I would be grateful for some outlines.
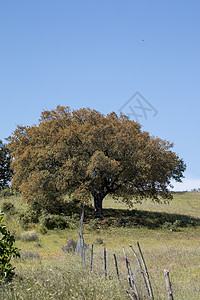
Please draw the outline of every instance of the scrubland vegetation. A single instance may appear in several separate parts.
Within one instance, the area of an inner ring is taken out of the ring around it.
[[[85,241],[88,245],[94,244],[94,253],[98,253],[94,262],[94,270],[90,273],[89,268],[85,268],[79,257],[71,253],[63,252],[62,247],[72,240],[77,241],[78,237],[78,226],[81,212],[81,208],[76,208],[74,212],[70,210],[68,215],[42,215],[37,219],[37,213],[34,220],[30,218],[30,208],[24,203],[19,195],[1,197],[0,204],[5,213],[5,223],[16,239],[15,245],[21,249],[21,258],[13,259],[12,263],[15,267],[16,275],[12,282],[1,285],[1,299],[126,299],[130,299],[118,282],[114,267],[112,253],[116,253],[119,258],[119,265],[123,259],[122,244],[126,248],[128,257],[133,258],[128,244],[132,244],[137,252],[136,242],[139,241],[145,257],[152,282],[155,299],[168,299],[164,281],[163,269],[169,269],[175,299],[198,299],[200,295],[199,291],[200,283],[200,266],[199,262],[200,252],[200,220],[199,216],[200,206],[200,193],[174,193],[174,200],[167,204],[152,203],[148,201],[141,204],[136,204],[133,209],[128,209],[125,205],[108,198],[104,199],[104,220],[97,220],[93,218],[93,208],[87,208],[83,229]],[[108,255],[108,273],[112,274],[106,281],[103,275],[103,265],[99,258],[103,253],[103,247],[107,247]],[[120,271],[125,277],[125,269]],[[88,265],[90,253],[88,253]]]

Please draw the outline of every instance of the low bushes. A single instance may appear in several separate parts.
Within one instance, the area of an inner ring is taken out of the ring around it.
[[[13,215],[16,213],[15,207],[13,203],[9,201],[4,201],[1,206],[1,210],[6,214]]]
[[[4,197],[2,198],[13,196],[19,196],[20,194],[21,193],[16,190],[9,187],[7,187],[1,190],[0,191],[0,197]]]
[[[51,230],[52,229],[56,228],[61,229],[69,228],[70,226],[70,221],[67,217],[58,215],[57,215],[46,214],[41,217],[41,221],[42,225],[46,227],[46,228]]]
[[[51,229],[49,230],[56,228],[61,229],[70,228],[74,228],[78,225],[80,217],[80,208],[76,208],[73,212],[74,207],[76,207],[76,203],[72,202],[73,203],[58,203],[57,208],[55,205],[55,213],[51,213],[48,211],[43,209],[38,201],[34,201],[29,208],[29,209],[19,215],[19,220],[22,227],[26,230],[30,228],[32,224],[40,223],[41,227],[42,228]],[[41,233],[44,234],[46,230],[41,229]],[[75,212],[79,210],[79,213]]]
[[[21,240],[25,242],[38,241],[39,239],[39,238],[38,234],[34,231],[28,231],[23,233],[19,236],[20,240]]]
[[[66,253],[75,252],[76,246],[77,246],[77,242],[73,241],[75,240],[70,240],[66,245],[61,247],[62,250],[64,250],[62,251]]]

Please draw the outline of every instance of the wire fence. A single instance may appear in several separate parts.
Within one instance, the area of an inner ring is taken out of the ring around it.
[[[171,287],[173,292],[173,296],[175,300],[196,300],[200,299],[200,274],[195,275],[191,274],[190,274],[186,271],[177,271],[173,270],[170,274],[170,279]],[[152,284],[153,290],[158,300],[163,300],[168,299],[165,280],[163,271],[157,272],[159,271],[155,272],[151,271]]]
[[[110,280],[118,280],[123,287],[125,292],[134,299],[147,299],[166,300],[170,299],[181,300],[196,300],[200,299],[200,274],[195,275],[189,274],[185,271],[182,272],[178,271],[174,271],[170,273],[170,282],[173,294],[173,298],[169,298],[164,275],[164,270],[150,272],[149,277],[152,288],[153,295],[150,294],[149,289],[144,278],[144,274],[146,276],[144,269],[140,267],[130,247],[130,246],[125,247],[126,257],[124,255],[123,251],[115,253],[109,251],[104,247],[92,244],[89,249],[85,252],[86,256],[83,259],[84,263],[87,268],[101,279]],[[128,272],[126,256],[129,264],[129,270]],[[137,254],[139,257],[139,250]]]
[[[123,287],[128,296],[132,299],[137,300],[145,299],[168,300],[195,300],[200,299],[200,272],[194,275],[187,272],[173,271],[169,276],[169,271],[165,270],[155,271],[151,271],[151,274],[149,275],[139,242],[137,242],[137,254],[132,245],[124,247],[123,245],[121,252],[114,253],[109,251],[104,247],[92,244],[90,247],[85,244],[82,232],[82,228],[84,215],[84,210],[83,210],[80,222],[79,231],[79,236],[76,249],[76,253],[81,255],[84,265],[92,272],[99,276],[99,278],[105,278],[105,280],[118,280]]]

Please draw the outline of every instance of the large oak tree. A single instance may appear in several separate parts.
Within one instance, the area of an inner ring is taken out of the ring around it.
[[[171,151],[173,144],[167,141],[150,136],[149,133],[141,130],[141,125],[123,115],[117,116],[114,112],[105,116],[99,112],[88,108],[70,111],[69,107],[58,106],[55,110],[42,112],[38,125],[30,126],[18,126],[12,135],[8,138],[9,142],[8,146],[14,159],[12,163],[14,174],[12,186],[20,190],[24,198],[30,201],[37,198],[44,206],[57,201],[67,194],[72,198],[86,203],[93,197],[96,217],[103,217],[102,204],[104,198],[108,194],[129,204],[147,198],[155,200],[164,199],[171,199],[172,195],[168,189],[171,179],[180,182],[186,167],[182,159],[175,153]]]

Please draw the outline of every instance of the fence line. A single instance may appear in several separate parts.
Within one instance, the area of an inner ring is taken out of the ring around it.
[[[140,267],[141,260],[136,252],[131,244],[129,247],[124,247],[126,251],[126,256],[129,263],[129,276],[130,280],[126,277],[128,273],[127,268],[127,262],[122,250],[114,253],[104,247],[92,244],[85,253],[85,257],[82,258],[84,265],[93,273],[97,274],[102,279],[119,281],[129,298],[136,300],[147,299],[152,299],[147,286],[145,273],[143,268]],[[175,271],[170,272],[170,283],[173,294],[173,298],[169,298],[164,274],[162,269],[155,271],[151,270],[149,276],[154,299],[159,300],[173,300],[171,299],[180,300],[195,300],[200,299],[200,274],[192,275],[187,272]],[[134,283],[137,289],[137,293],[135,292]],[[133,288],[131,290],[130,282]]]
[[[197,274],[195,277],[185,272],[172,271],[169,278],[169,271],[165,270],[164,275],[157,271],[151,271],[151,281],[139,242],[137,244],[139,255],[136,253],[131,244],[129,244],[131,251],[131,253],[126,251],[124,246],[122,246],[122,253],[113,253],[107,250],[106,247],[100,249],[92,243],[91,248],[85,244],[82,231],[84,212],[84,207],[83,209],[79,227],[79,236],[76,249],[76,253],[81,255],[81,258],[85,266],[89,268],[91,272],[99,273],[100,278],[111,279],[116,278],[120,283],[125,291],[131,299],[136,300],[148,299],[155,300],[174,300],[172,299],[181,300],[195,300],[200,299],[200,274]]]

